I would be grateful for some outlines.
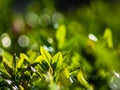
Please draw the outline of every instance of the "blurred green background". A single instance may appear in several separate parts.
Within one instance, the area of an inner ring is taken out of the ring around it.
[[[20,52],[22,52],[26,53],[28,50],[39,51],[39,46],[41,45],[51,53],[53,54],[59,51],[63,52],[63,56],[64,55],[69,53],[69,57],[72,58],[76,52],[80,54],[91,66],[89,68],[89,65],[85,64],[87,62],[82,62],[87,66],[82,66],[88,69],[87,70],[86,72],[90,73],[90,77],[94,74],[95,74],[98,69],[108,71],[110,67],[111,68],[119,72],[120,48],[120,13],[120,1],[118,0],[0,0],[0,53],[8,52],[12,54],[16,53],[18,56]],[[90,83],[100,82],[99,81],[95,81],[90,78]],[[98,84],[99,85],[103,86],[102,82],[104,82],[104,80],[99,83]],[[111,83],[110,88],[114,88]],[[90,68],[94,68],[93,72]],[[118,69],[114,69],[111,67],[114,67]],[[104,74],[105,72],[100,71]],[[106,65],[108,65],[108,69],[107,67]],[[113,60],[116,59],[116,61]]]
[[[80,1],[74,0],[76,1],[70,0],[63,1],[61,0],[53,0],[49,1],[45,0],[33,0],[35,1],[29,0],[23,0],[25,1],[17,0],[3,0],[5,1],[0,1],[0,24],[1,44],[1,48],[5,48],[4,49],[9,51],[12,53],[16,52],[16,49],[19,53],[22,49],[24,52],[24,49],[32,47],[32,44],[37,44],[35,45],[42,44],[48,44],[47,40],[46,43],[42,40],[40,40],[43,35],[44,38],[53,37],[55,31],[59,25],[64,24],[66,25],[67,29],[67,33],[68,38],[72,36],[69,35],[81,34],[88,35],[89,33],[93,33],[95,35],[99,38],[101,38],[105,28],[109,27],[112,31],[113,36],[113,40],[115,47],[115,48],[119,48],[119,24],[120,14],[119,10],[120,8],[119,1],[113,0],[110,1],[106,0],[97,0],[99,1],[91,0],[78,0]],[[21,35],[25,35],[27,35],[22,37],[27,39],[21,40],[19,40]],[[7,37],[7,35],[9,39],[4,42],[4,37]],[[24,43],[24,40],[28,40],[26,42],[27,43]],[[5,42],[6,46],[3,46]],[[42,36],[39,34],[43,34]],[[34,34],[29,34],[32,33]]]
[[[80,1],[74,0],[64,0],[53,0],[49,1],[45,0],[33,0],[35,1],[29,0],[23,0],[25,1],[17,0],[3,0],[5,1],[0,1],[0,28],[1,42],[0,46],[11,53],[20,52],[26,52],[26,49],[34,47],[37,51],[37,46],[42,45],[52,46],[56,47],[54,44],[52,45],[46,40],[49,39],[54,38],[55,29],[56,30],[59,26],[59,25],[63,24],[66,26],[67,30],[67,37],[65,38],[69,39],[75,35],[76,34],[82,34],[86,36],[91,33],[98,37],[97,38],[101,39],[102,36],[105,29],[105,28],[109,27],[112,30],[114,47],[115,49],[119,49],[119,32],[120,32],[119,28],[120,14],[119,10],[120,8],[119,1],[115,0],[109,0],[111,1],[105,0],[97,0],[99,1],[93,0],[78,0]]]

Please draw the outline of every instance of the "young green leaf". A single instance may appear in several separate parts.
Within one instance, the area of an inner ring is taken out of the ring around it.
[[[66,33],[66,29],[65,25],[62,25],[57,29],[56,34],[56,39],[58,43],[58,48],[61,49],[62,49],[63,46],[65,41]]]
[[[24,59],[28,61],[29,63],[29,59],[28,56],[23,53],[21,53],[20,56],[21,59]]]
[[[112,48],[113,46],[112,37],[112,33],[110,28],[106,28],[104,34],[103,38],[105,39],[107,43],[109,48]]]
[[[34,61],[34,63],[42,63],[43,57],[41,55],[37,57]]]
[[[83,73],[81,72],[82,71],[78,72],[77,78],[80,83],[85,87],[88,88],[89,87],[89,83],[85,80]]]
[[[51,71],[52,73],[53,71],[53,70],[51,66],[52,61],[52,57],[49,52],[42,47],[40,47],[40,52],[43,59],[42,62],[46,63],[48,64],[49,68]],[[44,61],[45,61],[46,62],[44,62]]]
[[[40,51],[41,55],[46,62],[50,64],[51,62],[52,57],[49,52],[42,47],[40,47]]]
[[[21,85],[19,85],[19,89],[22,90],[24,90],[24,87]]]
[[[29,56],[29,60],[32,64],[33,63],[38,54],[37,52],[32,50],[28,50],[27,55]]]
[[[19,59],[16,67],[19,68],[21,67],[24,62],[24,59],[28,61],[29,63],[29,59],[25,54],[21,53],[20,55],[20,59]]]
[[[52,59],[52,63],[53,63],[57,62],[57,66],[60,66],[62,64],[63,60],[62,54],[63,53],[59,52],[58,53],[54,55]]]
[[[11,62],[7,62],[9,61],[4,57],[3,58],[3,64],[7,72],[11,75],[13,70],[12,71],[12,67]]]

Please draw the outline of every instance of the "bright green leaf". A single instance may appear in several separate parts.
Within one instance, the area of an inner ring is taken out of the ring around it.
[[[53,71],[51,65],[52,61],[52,57],[49,52],[42,47],[40,47],[40,52],[42,57],[45,62],[47,62],[48,65],[50,70],[51,70],[52,73]]]
[[[12,69],[11,63],[6,60],[7,59],[3,57],[3,63],[5,68],[7,72],[11,75],[13,70]]]
[[[25,54],[21,53],[20,55],[20,59],[19,59],[16,67],[19,68],[23,65],[24,61],[24,59],[28,61],[29,63],[29,59]]]
[[[29,59],[28,56],[23,53],[20,54],[20,59],[24,59],[28,61],[29,63]]]
[[[0,76],[7,77],[5,78],[9,77],[8,73],[4,65],[3,58],[5,57],[0,56],[0,71],[1,75]]]
[[[19,84],[19,89],[22,90],[24,90],[24,87],[20,85]]]
[[[42,47],[40,47],[40,52],[44,60],[48,62],[48,63],[52,63],[51,62],[52,57],[49,52]]]
[[[54,55],[52,59],[52,63],[57,62],[58,62],[59,65],[61,65],[63,61],[62,53],[60,52],[58,52],[58,53]]]
[[[29,60],[30,62],[34,62],[34,61],[37,56],[37,52],[32,50],[29,50],[27,53],[28,57],[29,55]]]
[[[19,59],[19,60],[16,67],[19,68],[21,67],[24,61],[24,59]]]
[[[58,48],[61,49],[62,49],[63,45],[64,45],[66,33],[66,29],[65,25],[61,25],[57,30],[56,33],[56,37],[58,44]]]
[[[42,63],[43,57],[41,55],[37,57],[34,62],[37,63]]]
[[[89,87],[89,85],[87,81],[86,81],[82,72],[80,72],[82,71],[78,72],[77,78],[80,83],[87,88]]]
[[[112,48],[113,46],[112,37],[112,33],[110,28],[106,28],[104,34],[103,38],[105,39],[108,45],[108,47]]]
[[[8,61],[12,63],[12,55],[6,51],[4,51],[4,57],[8,60],[10,60]]]

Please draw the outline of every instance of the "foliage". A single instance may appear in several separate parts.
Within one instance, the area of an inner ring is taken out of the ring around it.
[[[120,8],[119,1],[114,0],[112,3],[108,1],[99,0],[97,1],[93,0],[89,0],[91,4],[87,5],[76,6],[78,7],[76,8],[60,11],[55,7],[57,0],[51,0],[51,2],[47,0],[32,0],[28,1],[26,5],[24,5],[27,0],[25,0],[21,4],[20,0],[4,0],[0,2],[0,62],[0,89],[4,90],[8,89],[15,90],[31,90],[29,89],[36,90],[111,90],[109,89],[116,90],[120,90],[120,72],[119,68],[120,64],[119,62],[120,58],[120,46],[119,37],[120,39],[119,33],[120,33],[119,29],[120,27],[119,22],[120,17],[119,8]],[[20,6],[18,3],[20,2]]]
[[[73,70],[75,67],[70,68],[70,66],[65,63],[62,53],[59,52],[52,57],[49,52],[48,52],[44,49],[41,46],[40,49],[40,55],[35,56],[31,62],[30,59],[30,58],[24,54],[22,53],[21,52],[19,59],[15,54],[12,56],[12,60],[9,61],[9,64],[7,60],[4,56],[1,56],[1,63],[0,61],[1,66],[0,73],[1,73],[0,78],[1,76],[0,83],[0,89],[5,89],[7,88],[16,90],[18,89],[25,90],[32,89],[34,88],[36,90],[36,89],[40,89],[45,90],[43,89],[50,90],[56,90],[70,89],[69,87],[71,87],[74,82],[77,82],[79,89],[82,88],[84,88],[92,90],[92,88],[87,81],[86,81],[82,71],[80,68]]]
[[[103,85],[109,83],[109,81],[112,75],[111,74],[112,70],[120,71],[119,70],[119,63],[117,54],[112,51],[109,46],[110,41],[109,40],[108,42],[109,36],[111,40],[111,34],[105,30],[104,37],[107,33],[107,39],[100,41],[97,42],[93,40],[84,38],[83,40],[77,40],[82,37],[78,35],[74,37],[76,39],[72,39],[72,43],[68,44],[66,42],[67,47],[75,49],[74,47],[80,47],[79,49],[74,52],[71,52],[67,55],[66,50],[62,51],[64,53],[59,52],[52,56],[47,50],[42,47],[40,47],[40,53],[33,51],[29,50],[26,56],[24,53],[20,53],[20,56],[18,57],[14,54],[13,56],[8,53],[2,54],[0,62],[1,66],[0,71],[0,78],[1,76],[0,83],[0,88],[3,89],[15,89],[15,90],[19,89],[23,90],[34,89],[40,89],[45,90],[43,89],[50,90],[75,90],[88,89],[93,90],[97,88],[98,87],[101,89],[98,90],[104,89],[108,89],[109,85]],[[60,33],[55,34],[59,36]],[[101,44],[101,42],[106,44]],[[71,46],[71,45],[71,44],[75,46]],[[106,48],[104,47],[108,47],[108,49]]]

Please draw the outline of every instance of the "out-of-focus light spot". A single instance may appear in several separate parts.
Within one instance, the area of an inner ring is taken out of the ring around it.
[[[71,76],[70,78],[70,82],[73,83],[74,82]]]
[[[39,17],[36,13],[32,12],[28,12],[25,17],[25,19],[26,23],[32,27],[34,27],[38,25],[39,23],[38,24],[39,18]]]
[[[16,86],[11,87],[14,89],[12,90],[18,90],[18,87]]]
[[[42,47],[49,52],[53,52],[54,50],[54,48],[52,47],[48,47],[45,45]]]
[[[53,27],[56,29],[60,26],[59,25],[58,23],[55,23]]]
[[[16,16],[13,21],[13,26],[14,32],[22,32],[24,30],[25,26],[24,20],[22,16]]]
[[[113,71],[114,75],[118,78],[120,78],[120,75],[118,73],[114,71],[114,73]]]
[[[52,44],[53,43],[53,39],[49,37],[48,40],[47,38],[48,43]]]
[[[52,22],[55,23],[62,23],[64,20],[64,16],[60,13],[57,12],[53,14],[52,18]]]
[[[9,85],[13,82],[10,80],[5,80]]]
[[[53,14],[55,10],[54,7],[49,6],[44,9],[44,13],[48,15],[52,15]]]
[[[48,26],[50,23],[50,16],[48,15],[41,15],[41,17],[39,19],[39,24],[42,26]]]
[[[94,41],[97,41],[98,40],[96,36],[91,33],[88,35],[88,38]]]
[[[1,35],[2,45],[3,47],[7,48],[11,46],[11,40],[8,34],[6,33],[5,33]]]
[[[36,69],[31,66],[30,67],[33,72],[36,72]]]
[[[48,47],[45,45],[44,44],[43,48],[48,51]]]
[[[29,40],[28,36],[24,35],[20,35],[22,36],[19,36],[18,40],[18,44],[22,47],[27,47],[29,44]]]
[[[53,52],[54,50],[54,48],[53,47],[49,47],[48,50],[49,52]]]
[[[47,80],[45,81],[49,81],[48,82],[52,80],[53,80],[53,78],[50,72],[47,72],[46,75],[45,79]]]
[[[31,44],[31,50],[37,50],[39,47],[40,46],[36,43],[35,42],[32,46]]]
[[[112,90],[120,90],[120,76],[119,78],[120,75],[118,73],[114,72],[113,72],[114,75],[111,79],[109,85],[111,89]]]

